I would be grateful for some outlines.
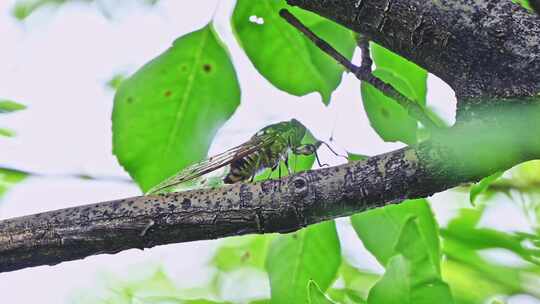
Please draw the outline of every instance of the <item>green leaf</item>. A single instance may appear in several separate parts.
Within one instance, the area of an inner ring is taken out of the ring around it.
[[[4,168],[0,168],[0,200],[4,194],[12,187],[16,184],[24,180],[29,174],[26,172],[21,171],[12,169]]]
[[[235,237],[226,239],[217,250],[211,263],[216,266],[217,269],[226,272],[231,271],[243,267],[253,267],[263,269],[270,241],[273,237],[273,235],[247,235],[249,236]]]
[[[310,280],[315,280],[324,292],[334,280],[341,262],[340,246],[334,221],[329,221],[311,226],[296,232],[284,235],[280,235],[271,242],[266,261],[266,267],[270,280],[272,303],[307,303],[307,298],[306,286]]]
[[[9,100],[0,100],[0,113],[8,113],[22,110],[26,109],[26,106],[22,104]]]
[[[16,135],[15,132],[9,129],[5,128],[0,128],[0,136],[9,137],[14,137]]]
[[[401,141],[408,144],[414,144],[417,140],[417,123],[415,119],[409,116],[405,108],[392,99],[385,96],[381,92],[365,82],[362,82],[361,87],[362,98],[368,118],[372,126],[382,139],[386,141]],[[377,67],[373,74],[385,82],[391,84],[400,92],[409,98],[418,102],[422,105],[425,105],[427,88],[427,72],[413,63],[382,47],[372,42],[371,47],[372,56]]]
[[[265,78],[277,88],[297,96],[302,96],[312,92],[319,92],[325,104],[329,103],[331,94],[337,87],[341,80],[343,68],[331,58],[320,50],[297,30],[280,17],[278,13],[280,9],[286,7],[308,27],[327,41],[346,57],[351,58],[356,44],[350,31],[333,22],[309,12],[287,6],[285,0],[238,0],[232,18],[232,26],[241,45],[256,68]]]
[[[519,164],[512,172],[512,178],[519,182],[523,184],[534,185],[540,184],[540,160],[533,160],[529,161]]]
[[[396,254],[394,247],[400,236],[403,227],[410,217],[413,216],[417,218],[419,227],[425,239],[427,253],[440,272],[439,264],[441,255],[440,247],[438,226],[436,222],[427,200],[423,199],[417,200],[408,200],[396,205],[390,205],[354,215],[351,219],[353,227],[365,246],[377,259],[382,265],[386,265],[391,257]]]
[[[405,80],[413,89],[413,94],[411,94],[410,98],[415,97],[415,100],[419,102],[424,106],[426,102],[427,90],[427,71],[414,63],[383,47],[373,42],[369,44],[372,57],[377,69],[383,69],[391,71],[394,74]]]
[[[448,285],[441,280],[440,273],[437,266],[433,262],[428,252],[429,245],[423,235],[417,220],[413,217],[409,217],[404,224],[397,243],[394,248],[396,254],[389,259],[384,276],[370,291],[368,298],[368,303],[373,304],[404,303],[402,304],[432,304],[436,298],[436,303],[454,303]]]
[[[308,283],[307,289],[308,295],[308,303],[311,304],[329,304],[336,303],[329,298],[328,298],[320,288],[315,281],[311,280]]]
[[[122,83],[115,96],[113,115],[113,151],[120,163],[129,173],[145,192],[151,187],[189,165],[205,158],[211,142],[219,128],[234,112],[240,101],[240,90],[235,71],[227,52],[210,24],[201,29],[178,38],[169,49],[144,66],[132,76]]]
[[[540,237],[538,235],[523,233],[508,233],[489,228],[481,228],[477,227],[485,208],[479,208],[475,209],[462,209],[457,217],[450,221],[446,229],[441,229],[441,234],[444,238],[445,242],[445,248],[449,246],[452,242],[457,244],[461,247],[460,252],[466,247],[469,250],[480,250],[494,248],[502,248],[510,251],[514,253],[530,263],[540,265],[540,243],[538,243]]]
[[[376,282],[380,279],[380,275],[374,273],[363,271],[354,267],[346,261],[343,261],[339,273],[340,277],[343,281],[345,289],[348,297],[355,297],[367,298],[367,293]]]
[[[484,178],[477,183],[471,186],[470,193],[470,203],[474,206],[476,200],[478,196],[486,191],[490,185],[503,175],[505,173],[502,171],[493,174]]]
[[[340,284],[334,284],[334,286],[326,291],[326,294],[333,300],[341,304],[353,304],[366,303],[365,299],[367,298],[368,292],[372,287],[379,280],[381,276],[377,274],[360,270],[348,263],[346,259],[343,259],[339,272],[339,279]]]

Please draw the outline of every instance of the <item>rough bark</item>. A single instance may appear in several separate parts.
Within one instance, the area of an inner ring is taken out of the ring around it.
[[[485,97],[514,97],[533,96],[540,91],[540,17],[509,1],[483,0],[288,0],[288,3],[309,10],[333,20],[359,33],[425,68],[445,81],[455,90],[459,102],[466,103],[488,102]]]
[[[538,18],[508,1],[435,0],[289,0],[289,2],[332,19],[358,32],[415,62],[444,79],[455,89],[458,96],[459,124],[419,145],[376,156],[364,161],[302,173],[276,181],[268,181],[250,184],[237,184],[216,189],[204,189],[167,195],[138,197],[71,208],[0,221],[0,271],[10,271],[30,266],[49,265],[101,253],[112,253],[131,248],[146,248],[162,244],[208,239],[252,233],[286,232],[295,230],[310,224],[397,202],[407,198],[425,197],[463,183],[477,180],[498,170],[506,169],[523,161],[540,157],[540,112],[536,92],[540,91],[540,45],[540,22]]]

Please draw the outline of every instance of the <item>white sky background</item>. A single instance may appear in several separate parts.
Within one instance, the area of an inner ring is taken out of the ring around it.
[[[132,72],[168,48],[177,37],[204,26],[215,13],[217,29],[229,48],[242,86],[242,104],[228,124],[222,129],[211,150],[212,155],[249,137],[264,125],[297,117],[320,139],[327,139],[333,131],[336,145],[352,152],[371,155],[397,149],[400,144],[382,142],[370,127],[362,106],[358,81],[351,75],[346,75],[339,89],[334,93],[330,107],[324,107],[317,93],[300,98],[279,91],[258,74],[238,45],[231,33],[227,15],[233,5],[232,1],[222,1],[216,11],[217,1],[185,1],[163,0],[153,8],[143,7],[133,4],[111,9],[114,19],[107,19],[95,8],[79,4],[68,4],[57,10],[41,9],[22,24],[11,17],[9,11],[15,1],[2,0],[0,4],[0,97],[27,104],[28,110],[0,117],[0,126],[15,129],[17,138],[0,138],[0,165],[52,175],[46,178],[30,178],[9,192],[0,205],[0,219],[94,202],[109,200],[141,194],[134,184],[109,181],[85,181],[61,177],[66,174],[81,173],[99,176],[128,177],[112,154],[110,117],[114,92],[106,87],[106,82],[117,72]],[[0,275],[0,297],[6,303],[65,303],[76,294],[89,291],[99,295],[103,274],[132,278],[146,273],[158,265],[164,265],[166,272],[182,287],[200,286],[208,277],[211,268],[205,266],[217,241],[160,246],[146,251],[130,250],[114,255],[101,255],[52,267],[44,266]],[[362,267],[381,271],[381,267],[365,251],[345,220],[339,224],[341,240],[346,240],[345,255]],[[452,121],[455,99],[451,90],[439,80],[429,76],[428,102],[448,121]],[[505,230],[527,230],[522,213],[510,204],[504,205],[483,220]],[[466,205],[467,196],[445,192],[432,201],[439,221],[444,224],[458,208]],[[328,164],[340,161],[322,150],[321,156]],[[230,298],[236,298],[242,291],[230,286]],[[534,303],[516,298],[510,303]],[[495,221],[501,213],[505,215],[505,221]],[[354,60],[360,60],[357,52]]]

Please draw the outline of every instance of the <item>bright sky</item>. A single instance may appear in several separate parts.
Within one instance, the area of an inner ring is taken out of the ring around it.
[[[333,131],[335,141],[340,148],[353,152],[371,155],[395,149],[402,145],[382,142],[370,127],[362,107],[358,80],[348,74],[327,109],[315,93],[299,99],[275,89],[260,76],[240,49],[230,30],[227,14],[233,6],[233,1],[194,1],[187,5],[185,1],[162,0],[152,9],[131,4],[121,9],[111,7],[113,20],[106,19],[97,9],[81,4],[68,4],[58,10],[42,9],[22,23],[11,17],[9,11],[14,1],[0,1],[0,97],[27,104],[28,110],[1,117],[0,127],[9,127],[18,133],[14,139],[0,137],[0,165],[57,176],[45,178],[31,178],[12,190],[0,205],[0,219],[93,202],[109,200],[141,194],[133,184],[109,181],[82,181],[58,176],[63,174],[80,173],[102,176],[128,177],[111,153],[111,116],[113,93],[105,84],[117,72],[133,72],[139,67],[168,48],[174,39],[203,26],[215,15],[218,31],[230,49],[242,87],[242,105],[228,124],[222,129],[211,150],[211,154],[242,141],[266,124],[295,117],[301,119],[320,139],[327,139]],[[145,251],[131,250],[115,255],[102,255],[51,267],[38,267],[0,275],[0,295],[5,303],[65,303],[78,294],[90,291],[99,294],[104,274],[128,278],[141,276],[162,264],[167,272],[182,287],[198,286],[208,278],[209,269],[205,266],[217,242],[196,242],[187,244],[162,246]],[[447,121],[452,121],[455,102],[452,91],[437,78],[429,76],[428,100]],[[356,264],[380,271],[380,267],[364,250],[345,220],[340,222],[340,237],[346,241],[345,254],[353,258]],[[445,193],[434,203],[439,221],[444,223],[467,198],[463,195]],[[520,224],[522,217],[515,208],[507,208],[506,213],[508,229],[525,229]],[[231,300],[243,292],[228,286]],[[323,151],[321,156],[331,163],[337,161]],[[254,283],[265,286],[266,281]],[[534,303],[515,301],[511,303]]]

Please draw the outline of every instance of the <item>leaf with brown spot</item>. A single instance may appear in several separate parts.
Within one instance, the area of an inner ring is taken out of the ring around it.
[[[143,192],[189,165],[205,158],[211,142],[217,131],[235,111],[240,101],[240,90],[235,71],[228,54],[210,23],[203,28],[178,38],[168,50],[149,62],[121,84],[115,97],[113,113],[113,151],[120,163],[140,186]]]

